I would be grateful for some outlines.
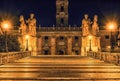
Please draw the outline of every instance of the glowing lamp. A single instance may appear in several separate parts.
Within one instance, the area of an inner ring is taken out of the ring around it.
[[[30,38],[29,37],[29,35],[26,35],[26,39]]]
[[[9,29],[9,28],[11,25],[12,24],[8,21],[3,21],[1,24],[1,26],[5,29]]]

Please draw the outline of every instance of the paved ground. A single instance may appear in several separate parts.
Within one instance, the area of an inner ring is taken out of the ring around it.
[[[14,63],[10,63],[5,65],[1,65],[0,68],[0,81],[8,80],[11,81],[15,80],[14,81],[18,80],[21,81],[25,81],[29,80],[34,81],[38,80],[39,81],[120,81],[120,67],[112,64],[108,64],[98,60],[93,59],[89,57],[71,56],[39,56],[35,57],[29,57],[15,61]]]

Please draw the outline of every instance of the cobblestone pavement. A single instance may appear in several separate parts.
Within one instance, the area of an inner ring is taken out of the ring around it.
[[[36,56],[32,57],[29,57],[15,61],[16,62],[5,64],[7,65],[1,65],[0,68],[0,81],[7,81],[5,80],[11,81],[15,81],[19,80],[20,81],[29,81],[27,80],[34,81],[120,81],[120,67],[112,64],[105,63],[102,61],[97,60],[89,57],[73,56]]]

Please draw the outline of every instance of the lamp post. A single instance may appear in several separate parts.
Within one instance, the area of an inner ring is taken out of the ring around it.
[[[111,23],[109,26],[110,32],[110,52],[112,52],[113,46],[112,35],[112,31],[114,28],[114,24]]]
[[[29,35],[26,35],[26,51],[28,51],[28,43]]]
[[[93,36],[89,35],[89,51],[92,51],[91,42],[92,37]]]
[[[5,51],[8,52],[8,44],[7,41],[8,43],[7,33],[8,29],[10,26],[11,25],[7,22],[2,22],[2,26],[4,30],[5,36]]]

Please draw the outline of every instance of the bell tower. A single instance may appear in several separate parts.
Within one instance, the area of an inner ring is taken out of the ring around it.
[[[68,7],[69,3],[68,0],[56,0],[56,26],[59,27],[67,27],[68,25]]]

